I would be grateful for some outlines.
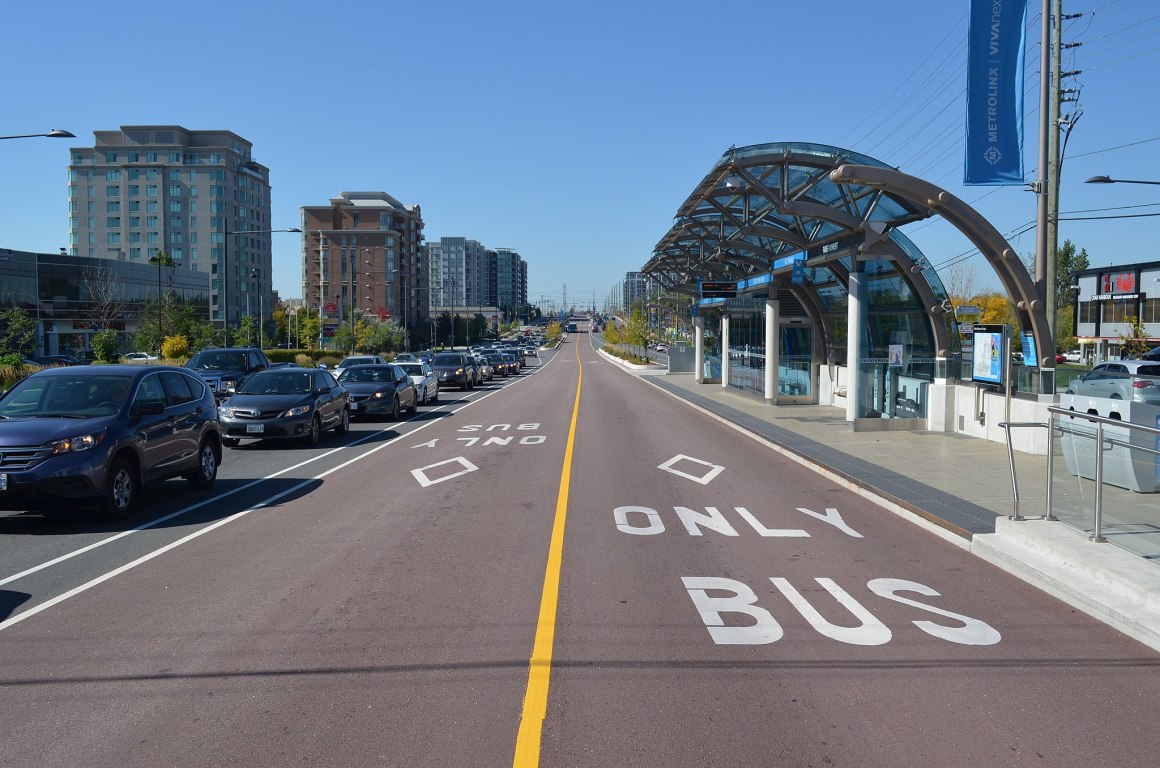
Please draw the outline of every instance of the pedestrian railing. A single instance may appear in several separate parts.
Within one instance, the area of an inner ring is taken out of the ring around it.
[[[1097,543],[1109,542],[1160,564],[1160,480],[1160,428],[1051,406],[1048,422],[1004,422],[999,425],[1006,431],[1014,502],[1013,520],[1023,520],[1020,489],[1011,432],[1016,429],[1048,429],[1049,442],[1046,460],[1046,483],[1044,487],[1044,519],[1060,521],[1085,532],[1090,540]]]

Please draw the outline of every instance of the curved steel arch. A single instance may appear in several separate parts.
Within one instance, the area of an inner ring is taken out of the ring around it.
[[[928,182],[892,169],[857,165],[842,165],[830,173],[835,182],[876,186],[926,206],[948,220],[972,242],[988,260],[1015,305],[1022,327],[1031,329],[1040,355],[1039,366],[1051,369],[1055,367],[1055,348],[1053,335],[1048,326],[1046,308],[1027,270],[1007,241],[991,224],[969,205],[952,194]]]

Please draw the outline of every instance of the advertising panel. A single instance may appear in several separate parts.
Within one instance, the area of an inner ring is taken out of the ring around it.
[[[1004,359],[1004,340],[1006,327],[1002,325],[976,325],[973,331],[972,381],[997,385],[1003,383]]]
[[[968,72],[964,185],[1021,185],[1025,183],[1023,168],[1023,112],[1026,0],[971,0],[968,37]]]

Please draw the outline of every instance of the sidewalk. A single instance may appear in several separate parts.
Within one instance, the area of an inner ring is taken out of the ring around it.
[[[915,522],[955,544],[1153,648],[1160,651],[1160,566],[1112,545],[1091,543],[1084,533],[1057,521],[1008,519],[1014,512],[1010,467],[1006,445],[942,432],[854,432],[848,427],[843,410],[819,405],[769,405],[758,396],[715,384],[696,384],[691,374],[668,374],[662,369],[631,366],[609,357],[647,382],[738,429],[762,439],[775,450],[830,477],[850,489]],[[1040,518],[1045,515],[1046,457],[1015,453],[1023,517]]]

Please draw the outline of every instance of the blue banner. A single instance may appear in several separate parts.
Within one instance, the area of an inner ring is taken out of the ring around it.
[[[965,185],[1006,185],[1023,184],[1023,73],[1027,0],[971,0],[968,39],[968,69],[964,179]]]

